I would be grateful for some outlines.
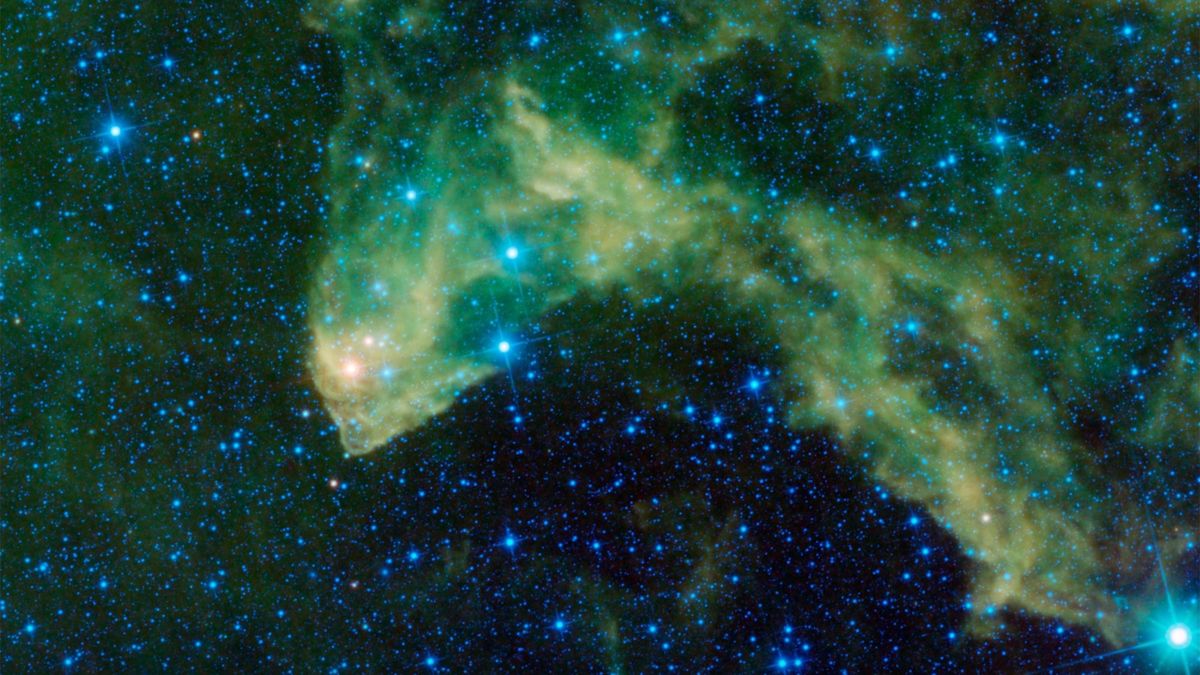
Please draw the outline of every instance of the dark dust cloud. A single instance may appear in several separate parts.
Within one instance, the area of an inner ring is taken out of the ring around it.
[[[0,4],[2,487],[0,491],[0,661],[5,672],[1029,672],[1189,672],[1200,664],[1200,321],[1200,13],[1192,3],[1041,0],[1026,2],[417,2],[349,0],[311,3]]]

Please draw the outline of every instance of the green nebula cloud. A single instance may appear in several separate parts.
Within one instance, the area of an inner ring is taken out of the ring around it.
[[[714,324],[735,307],[756,313],[783,369],[775,387],[796,428],[828,428],[895,493],[921,504],[955,535],[972,562],[971,606],[983,631],[996,607],[1020,608],[1096,627],[1120,642],[1162,598],[1147,546],[1157,544],[1168,566],[1194,543],[1200,510],[1194,487],[1200,396],[1195,318],[1163,296],[1188,270],[1194,209],[1196,80],[1186,76],[1183,32],[1197,28],[1195,11],[1183,4],[1140,7],[1050,1],[984,9],[966,2],[911,14],[881,6],[700,2],[663,3],[653,12],[617,1],[562,7],[534,2],[515,8],[358,0],[318,5],[310,13],[314,24],[336,36],[345,63],[344,117],[330,140],[331,244],[312,288],[312,375],[350,454],[365,454],[448,409],[462,392],[504,368],[499,340],[518,345],[541,317],[581,292],[651,298],[664,293],[710,293]],[[1147,509],[1161,519],[1157,543],[1146,539]],[[666,380],[663,363],[627,365]]]

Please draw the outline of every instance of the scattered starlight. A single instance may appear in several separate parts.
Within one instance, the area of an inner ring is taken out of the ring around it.
[[[5,438],[1,561],[4,672],[107,671],[536,672],[1194,672],[1200,661],[1195,566],[1200,500],[1194,437],[1200,360],[1192,56],[1199,11],[1189,3],[1041,0],[1000,6],[955,0],[930,7],[771,2],[431,3],[361,0],[242,7],[219,1],[201,13],[80,1],[69,8],[17,3],[5,15],[6,84],[3,258]]]

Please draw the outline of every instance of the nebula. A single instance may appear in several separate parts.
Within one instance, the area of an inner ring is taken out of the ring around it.
[[[587,352],[585,334],[539,335],[538,321],[582,293],[642,300],[694,294],[711,308],[704,320],[728,323],[734,310],[753,315],[779,366],[772,388],[795,428],[827,429],[890,490],[927,508],[973,560],[970,601],[977,631],[989,631],[996,607],[1018,608],[1097,628],[1116,642],[1130,638],[1161,597],[1152,548],[1169,568],[1193,543],[1194,533],[1170,525],[1200,521],[1200,502],[1187,482],[1200,464],[1198,346],[1194,312],[1148,301],[1195,269],[1195,143],[1196,85],[1175,29],[1196,24],[1195,11],[1183,5],[1133,9],[1114,4],[1086,14],[1069,2],[1036,2],[1013,7],[958,3],[910,14],[880,6],[695,2],[666,3],[654,14],[613,1],[565,8],[537,2],[515,8],[358,0],[316,6],[309,19],[337,39],[345,68],[342,118],[328,143],[329,242],[311,292],[312,376],[349,454],[364,455],[449,410],[466,390],[499,373],[529,340],[546,339]],[[610,362],[635,374],[671,372],[666,355],[660,362]],[[1145,538],[1147,518],[1158,521],[1157,542]]]

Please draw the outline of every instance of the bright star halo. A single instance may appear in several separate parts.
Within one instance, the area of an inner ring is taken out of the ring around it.
[[[1166,632],[1166,640],[1169,646],[1175,649],[1180,650],[1187,648],[1191,644],[1192,638],[1192,634],[1190,628],[1181,623],[1177,623],[1170,626]]]

